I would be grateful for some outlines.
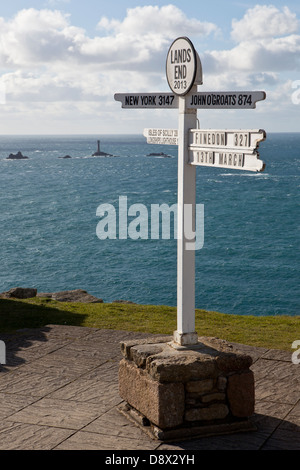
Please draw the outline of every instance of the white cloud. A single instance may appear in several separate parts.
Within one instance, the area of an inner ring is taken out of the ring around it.
[[[106,30],[111,31],[115,34],[122,34],[128,37],[135,36],[139,36],[146,37],[153,34],[170,39],[177,37],[179,35],[194,35],[198,36],[207,35],[214,32],[218,29],[215,24],[207,22],[202,22],[196,19],[188,19],[184,13],[180,9],[173,5],[161,6],[163,7],[153,6],[138,7],[127,10],[127,15],[122,22],[117,20],[110,20],[103,16],[97,26]]]
[[[296,14],[291,12],[285,5],[281,11],[273,5],[257,5],[253,8],[248,10],[242,19],[240,20],[233,19],[232,24],[232,31],[231,35],[234,40],[238,42],[243,41],[249,41],[262,38],[281,36],[297,32],[299,25]]]
[[[6,122],[17,120],[18,113],[26,116],[36,122],[42,121],[49,126],[49,120],[61,124],[64,119],[71,130],[73,120],[78,127],[90,124],[96,116],[102,119],[103,125],[113,125],[117,111],[123,117],[127,132],[134,119],[141,127],[144,117],[143,111],[124,113],[113,99],[114,93],[136,91],[169,91],[165,75],[166,54],[171,43],[176,37],[186,35],[194,41],[204,38],[210,49],[201,54],[204,76],[203,89],[265,89],[267,93],[266,109],[278,108],[283,99],[280,90],[284,85],[285,109],[292,104],[287,98],[289,86],[285,85],[287,78],[282,79],[281,72],[300,71],[300,36],[297,32],[298,21],[294,13],[285,8],[281,10],[271,6],[257,6],[247,11],[243,18],[232,22],[232,36],[237,42],[231,49],[213,50],[212,45],[218,30],[216,25],[188,17],[178,8],[172,5],[166,5],[162,7],[151,6],[128,9],[123,21],[102,17],[98,24],[98,34],[91,38],[84,29],[73,26],[69,15],[57,10],[22,9],[14,18],[7,20],[0,18],[0,63],[2,70],[0,77],[0,86],[4,86],[6,91],[6,105],[0,111],[5,112]],[[153,111],[154,122],[164,116],[164,111]],[[295,113],[300,109],[294,105],[291,110]]]
[[[151,6],[129,9],[123,21],[100,19],[99,25],[102,29],[96,37],[89,37],[84,29],[72,26],[70,22],[70,16],[58,10],[41,9],[37,10],[33,8],[20,10],[11,20],[6,21],[0,17],[0,63],[4,71],[0,81],[5,84],[9,103],[15,100],[32,102],[69,101],[103,100],[107,96],[112,97],[115,91],[126,89],[149,89],[155,91],[164,77],[164,62],[170,42],[178,34],[185,34],[189,31],[198,36],[208,35],[218,29],[214,24],[187,18],[180,9],[171,5],[160,7]],[[126,80],[123,79],[126,70]]]
[[[231,37],[237,41],[237,45],[230,49],[224,50],[215,50],[207,51],[204,56],[209,73],[217,73],[218,70],[229,70],[236,74],[239,73],[239,77],[244,74],[265,73],[276,73],[284,71],[300,71],[300,35],[296,33],[298,29],[299,25],[296,15],[290,11],[287,7],[283,7],[282,12],[273,6],[263,6],[257,5],[253,8],[248,10],[240,21],[233,19]]]
[[[212,51],[208,51],[204,57],[207,61],[209,71],[215,73],[219,70],[227,69],[234,72],[238,71],[245,72],[269,72],[292,71],[300,71],[300,35],[293,35],[277,38],[264,39],[248,41],[243,41],[232,49],[220,51],[218,50]]]
[[[30,67],[34,65],[64,62],[75,64],[105,64],[112,69],[141,69],[140,64],[149,62],[156,54],[165,53],[170,42],[176,35],[189,33],[199,36],[207,35],[218,30],[214,24],[187,18],[182,11],[174,6],[170,5],[159,8],[150,6],[133,8],[127,11],[127,15],[122,22],[102,18],[99,23],[101,29],[105,29],[106,34],[97,36],[93,38],[89,37],[83,29],[70,25],[70,16],[57,10],[37,10],[33,8],[21,10],[11,21],[6,22],[0,17],[1,28],[0,33],[0,63],[5,66],[16,67]]]
[[[0,45],[0,63],[5,67],[30,67],[33,65],[47,64],[52,61],[61,61],[65,60],[71,56],[71,48],[79,39],[84,37],[83,30],[69,25],[69,16],[56,10],[38,10],[31,8],[22,10],[11,20],[6,22],[1,18]]]

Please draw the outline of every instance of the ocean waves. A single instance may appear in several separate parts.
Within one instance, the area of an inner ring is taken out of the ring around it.
[[[119,297],[139,303],[177,305],[176,281],[176,240],[124,240],[114,239],[98,240],[96,229],[99,219],[96,215],[97,206],[104,203],[116,205],[120,196],[127,196],[129,204],[142,204],[148,208],[153,204],[176,204],[177,190],[177,160],[176,147],[167,148],[172,158],[154,158],[147,156],[152,150],[141,136],[103,136],[100,143],[104,150],[121,158],[91,157],[98,136],[54,137],[40,136],[23,138],[1,136],[0,141],[0,205],[1,249],[0,292],[16,286],[34,287],[44,292],[81,288],[109,302]],[[286,136],[282,134],[268,134],[267,140],[260,145],[260,156],[266,163],[266,171],[260,174],[203,167],[197,168],[197,203],[204,204],[204,247],[196,253],[196,307],[229,313],[260,315],[299,315],[298,283],[299,277],[298,223],[299,219],[299,133],[287,138],[294,143],[286,150]],[[25,161],[7,161],[6,155],[20,150],[30,158]],[[167,151],[163,147],[155,146],[155,152]],[[70,154],[71,159],[58,158]]]

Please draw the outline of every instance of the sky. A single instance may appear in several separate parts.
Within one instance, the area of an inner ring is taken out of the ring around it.
[[[203,71],[203,85],[198,86],[198,91],[250,91],[261,90],[266,92],[266,100],[257,103],[256,110],[197,110],[201,128],[248,128],[263,129],[267,132],[300,132],[300,0],[274,0],[270,2],[221,0],[148,1],[56,0],[12,0],[0,4],[0,134],[51,134],[142,134],[145,127],[177,128],[178,111],[173,109],[122,109],[120,103],[114,100],[114,93],[170,92],[165,71],[166,58],[170,46],[177,37],[186,36],[191,40],[200,57]]]

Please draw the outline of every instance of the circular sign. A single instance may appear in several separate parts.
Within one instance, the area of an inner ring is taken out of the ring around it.
[[[194,84],[197,70],[197,59],[196,52],[193,45],[189,39],[185,37],[180,37],[173,42],[168,52],[166,64],[166,72],[168,84],[173,92],[177,95],[184,95],[188,93]]]

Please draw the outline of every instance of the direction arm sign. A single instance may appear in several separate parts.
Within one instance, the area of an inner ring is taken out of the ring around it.
[[[122,102],[122,108],[128,108],[132,109],[141,108],[167,108],[171,109],[178,108],[178,97],[171,93],[118,93],[114,95],[114,100]]]
[[[260,142],[266,139],[266,134],[264,130],[214,130],[192,129],[189,134],[189,161],[192,165],[209,166],[254,171],[263,171],[265,167],[264,161],[259,160],[259,155],[257,151]]]
[[[199,92],[191,94],[188,101],[187,106],[190,108],[205,109],[209,108],[218,109],[254,109],[256,106],[256,102],[266,99],[266,93],[262,91],[221,91],[219,92]]]
[[[254,109],[257,102],[266,99],[266,93],[262,91],[242,91],[230,92],[202,92],[192,93],[187,96],[187,107],[193,109]],[[146,108],[150,109],[155,108],[166,108],[171,109],[178,108],[179,106],[178,96],[172,93],[118,93],[114,95],[114,100],[122,102],[122,108],[136,109],[139,108]]]
[[[178,145],[178,130],[176,129],[170,129],[150,128],[145,128],[143,134],[147,139],[147,143],[151,144],[170,145]]]
[[[195,129],[191,129],[189,135],[190,139],[189,140],[190,150],[194,147],[225,147],[233,149],[246,150],[254,150],[258,147],[260,142],[266,139],[266,132],[261,129],[249,129],[245,130],[239,129],[235,130]]]
[[[192,165],[196,165],[243,170],[261,172],[265,170],[265,163],[259,159],[259,154],[255,151],[252,153],[247,153],[239,151],[218,148],[216,149],[198,149],[190,150],[189,155],[189,163]]]

